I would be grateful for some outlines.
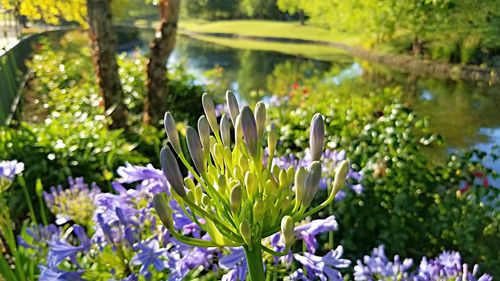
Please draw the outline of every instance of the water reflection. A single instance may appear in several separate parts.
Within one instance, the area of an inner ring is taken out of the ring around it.
[[[357,95],[370,96],[374,89],[389,88],[400,88],[403,95],[393,98],[402,100],[406,105],[410,106],[421,116],[428,116],[430,128],[445,137],[449,145],[454,148],[462,148],[474,146],[485,148],[500,142],[500,88],[496,86],[492,87],[485,85],[418,77],[414,75],[400,73],[381,67],[355,61],[333,61],[325,62],[271,52],[233,49],[180,36],[170,63],[185,62],[189,71],[198,76],[202,82],[215,81],[221,86],[210,90],[223,93],[228,84],[243,100],[250,101],[270,95],[287,95],[293,87],[301,87],[303,94],[334,92],[340,98]]]

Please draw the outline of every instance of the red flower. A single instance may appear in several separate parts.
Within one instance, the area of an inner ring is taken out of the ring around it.
[[[292,86],[293,89],[295,90],[299,88],[300,86],[298,82],[296,81],[295,81]]]
[[[484,176],[483,181],[482,183],[483,187],[488,188],[489,184],[489,181],[487,177],[485,177]]]
[[[474,176],[479,177],[484,177],[484,173],[479,171],[477,171],[473,173]]]

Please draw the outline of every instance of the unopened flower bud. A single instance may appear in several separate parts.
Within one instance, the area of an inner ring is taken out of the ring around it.
[[[295,238],[294,235],[294,222],[292,217],[288,216],[284,216],[282,219],[281,224],[281,230],[284,240],[285,246],[288,250],[289,249],[293,243]]]
[[[270,126],[268,137],[268,146],[270,155],[274,155],[274,152],[276,148],[278,140],[278,137],[275,125],[273,122]]]
[[[175,121],[171,113],[170,112],[166,112],[164,118],[164,125],[167,136],[169,141],[172,145],[177,154],[181,154],[182,152],[177,129]]]
[[[186,193],[186,197],[189,201],[194,202],[196,202],[196,198],[195,198],[193,190],[188,190]]]
[[[321,114],[318,113],[313,116],[311,123],[310,134],[310,145],[311,155],[312,161],[319,161],[321,157],[322,150],[324,145],[325,131],[323,118]]]
[[[295,168],[294,166],[290,166],[287,170],[286,175],[287,173],[287,186],[291,185],[292,183],[293,185],[295,173]]]
[[[161,192],[161,193],[156,194],[153,199],[153,204],[156,211],[160,219],[165,226],[169,229],[173,229],[172,212],[169,206],[166,193],[165,192]]]
[[[240,155],[240,157],[238,163],[241,169],[244,170],[248,170],[249,168],[247,156],[246,158],[244,155]]]
[[[187,177],[185,178],[184,179],[184,184],[188,189],[189,190],[193,190],[195,188],[195,184],[193,180],[191,178]]]
[[[274,165],[273,165],[271,169],[272,174],[277,181],[279,178],[279,174],[281,170],[279,167],[280,166]]]
[[[233,170],[233,174],[235,178],[236,179],[237,179],[241,181],[243,180],[243,176],[241,168],[239,166],[235,166]]]
[[[240,144],[243,139],[243,133],[241,123],[241,114],[237,116],[236,119],[234,127],[235,129],[235,144],[238,145]]]
[[[334,195],[345,185],[347,175],[349,171],[349,162],[346,160],[342,160],[336,169],[334,181],[333,181],[331,193]]]
[[[241,120],[240,118],[244,139],[244,141],[251,156],[255,157],[257,154],[258,140],[256,122],[251,110],[248,106],[244,106],[241,113]]]
[[[205,194],[203,194],[201,198],[201,202],[203,206],[207,207],[211,207],[211,200],[209,196]]]
[[[296,198],[297,202],[301,203],[304,199],[305,189],[305,182],[308,174],[306,169],[304,167],[300,167],[295,174],[294,182]]]
[[[266,111],[265,104],[261,101],[260,101],[256,104],[255,111],[255,116],[257,131],[257,139],[260,144],[260,142],[264,134],[266,123]]]
[[[279,174],[279,185],[280,189],[286,187],[288,182],[288,180],[286,170],[282,169]]]
[[[219,175],[217,182],[218,190],[219,194],[224,195],[226,193],[227,187],[227,183],[225,177],[223,175]]]
[[[183,179],[176,159],[169,147],[163,147],[160,153],[160,160],[163,172],[175,193],[181,197],[185,197],[185,190],[183,184]]]
[[[222,141],[225,147],[230,147],[231,141],[231,122],[225,113],[223,116],[221,117],[220,126],[220,132]]]
[[[232,124],[236,124],[236,118],[239,114],[239,106],[236,98],[232,92],[228,90],[226,93],[226,96],[227,104],[232,122],[234,123]]]
[[[218,125],[217,120],[214,103],[212,98],[206,93],[204,93],[202,97],[202,103],[206,117],[209,123],[212,130],[216,135],[219,134],[219,129]]]
[[[242,189],[240,185],[236,185],[231,191],[230,198],[230,205],[231,211],[235,214],[237,214],[240,207],[240,205],[242,201]]]
[[[200,203],[203,195],[203,191],[200,185],[197,185],[194,190],[195,202]]]
[[[309,170],[305,183],[305,191],[304,198],[303,202],[302,202],[305,207],[309,206],[313,199],[319,187],[319,185],[321,178],[321,165],[319,161],[315,161],[309,166]]]
[[[206,153],[208,153],[210,149],[210,126],[205,116],[203,114],[198,120],[198,131],[203,149]]]
[[[269,197],[275,197],[277,192],[277,189],[273,182],[271,180],[267,180],[264,187],[264,196]]]
[[[262,222],[265,214],[266,214],[266,206],[262,200],[261,199],[257,199],[253,206],[253,211],[254,221],[258,222]]]
[[[245,177],[245,186],[247,193],[248,198],[254,198],[254,196],[257,192],[257,188],[255,176],[254,174],[250,172],[246,172]]]
[[[195,129],[189,126],[187,126],[186,131],[186,139],[188,147],[191,157],[196,168],[200,174],[204,174],[206,171],[205,166],[204,155],[201,144],[198,134]]]
[[[224,150],[223,146],[219,143],[215,143],[214,145],[215,157],[214,157],[215,159],[219,164],[222,168],[224,165]]]
[[[35,185],[35,190],[38,197],[42,197],[43,195],[43,186],[42,182],[40,178],[37,178]]]
[[[243,218],[241,222],[239,227],[240,233],[244,241],[247,245],[252,245],[251,239],[252,237],[252,233],[251,226],[249,222],[246,218]]]

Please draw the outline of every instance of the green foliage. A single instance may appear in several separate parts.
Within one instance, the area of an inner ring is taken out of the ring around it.
[[[419,117],[410,109],[397,102],[404,100],[403,90],[396,87],[380,88],[376,85],[362,84],[347,79],[337,86],[330,78],[342,79],[342,73],[334,69],[326,73],[318,71],[312,64],[303,64],[298,67],[290,63],[279,65],[268,80],[269,88],[281,96],[280,105],[269,112],[281,131],[282,154],[299,151],[309,144],[308,120],[316,110],[325,115],[328,148],[346,151],[347,157],[355,169],[362,169],[364,193],[358,195],[349,191],[345,199],[335,203],[336,208],[335,215],[339,221],[340,231],[335,237],[345,248],[350,258],[357,259],[376,245],[386,244],[390,255],[397,254],[417,258],[435,255],[445,249],[454,249],[464,253],[464,261],[480,263],[483,269],[494,273],[499,271],[494,265],[499,263],[498,248],[491,248],[500,238],[498,188],[490,187],[486,178],[498,178],[498,173],[482,164],[490,157],[497,157],[496,152],[486,153],[476,150],[446,156],[442,138],[429,132],[428,120]]]
[[[463,63],[478,63],[486,62],[495,55],[490,52],[497,50],[500,31],[500,10],[497,1],[492,0],[484,1],[438,0],[399,1],[395,0],[353,1],[330,0],[326,1],[289,1],[282,0],[277,2],[281,10],[292,13],[302,8],[312,23],[335,30],[342,30],[351,33],[360,34],[369,39],[368,45],[384,43],[393,46],[404,45],[404,48],[395,51],[400,52],[406,52],[410,50],[417,55],[431,56],[434,58]],[[460,47],[452,50],[455,45]]]
[[[105,114],[95,81],[90,54],[85,38],[74,32],[70,32],[59,41],[47,41],[40,45],[37,52],[28,64],[33,73],[24,96],[22,120],[11,127],[0,127],[0,159],[15,159],[27,163],[25,175],[28,188],[33,190],[37,178],[41,177],[45,188],[65,181],[67,177],[84,176],[87,180],[95,182],[103,187],[107,187],[117,167],[127,162],[138,164],[149,162],[158,165],[157,157],[163,134],[154,127],[142,125],[142,116],[146,77],[145,70],[145,58],[137,52],[130,55],[119,55],[120,74],[125,96],[125,103],[130,111],[129,117],[130,131],[126,134],[120,130],[108,131]],[[185,70],[179,67],[169,73],[169,109],[177,113],[176,118],[196,125],[195,117],[202,112],[201,105],[193,106],[190,102],[191,98],[200,98],[204,90]],[[14,217],[18,218],[25,209],[21,192],[13,193],[11,204],[19,206]]]
[[[204,19],[223,19],[232,18],[238,14],[238,1],[216,0],[193,0],[191,1],[181,1],[181,12],[186,16],[191,18]]]

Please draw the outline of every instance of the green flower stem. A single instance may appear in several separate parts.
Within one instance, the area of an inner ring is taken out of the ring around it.
[[[330,249],[333,249],[334,238],[334,234],[333,231],[330,231],[328,234],[328,242]],[[328,207],[328,213],[330,216],[333,215],[333,203],[330,203]],[[329,195],[331,193],[332,185],[329,185],[328,187],[328,191]]]
[[[203,240],[189,237],[179,234],[174,228],[167,224],[166,226],[169,233],[173,235],[176,239],[183,243],[193,246],[198,247],[217,247],[217,245],[208,240]]]
[[[243,243],[243,241],[235,231],[227,227],[224,223],[201,208],[193,202],[186,198],[184,198],[184,200],[188,205],[190,207],[195,211],[201,214],[205,219],[209,219],[216,223],[219,228],[224,232],[223,234],[227,237],[233,240],[238,242]]]
[[[193,211],[191,215],[187,210],[184,204],[179,204],[181,208],[187,217],[189,218],[197,224],[202,230],[207,231],[206,227],[202,224],[201,224],[197,218],[195,213]]]
[[[4,235],[5,241],[11,253],[14,257],[15,261],[15,270],[18,276],[18,280],[25,281],[26,279],[25,273],[22,268],[22,263],[21,258],[17,250],[16,239],[12,226],[12,221],[10,215],[10,211],[8,207],[3,207],[5,208],[0,208],[0,233]],[[0,193],[0,203],[6,203]]]
[[[188,169],[195,178],[204,188],[207,192],[210,197],[214,199],[217,198],[217,200],[214,200],[214,204],[216,204],[216,210],[221,208],[217,208],[218,205],[219,207],[219,199],[222,204],[224,206],[222,206],[226,214],[227,214],[230,209],[229,205],[207,181],[202,180],[198,174],[192,167],[188,162],[184,155],[180,153],[179,157],[180,157],[181,161]]]
[[[30,197],[24,178],[21,176],[19,176],[18,179],[23,191],[27,205],[29,210],[30,216],[32,220],[35,224],[38,224],[36,218],[35,213]]]
[[[265,280],[264,268],[263,263],[261,245],[259,241],[250,246],[246,245],[244,246],[244,250],[247,263],[249,276],[251,281],[260,281]]]
[[[278,256],[284,256],[288,254],[289,249],[285,249],[284,251],[278,252],[271,249],[263,245],[262,244],[262,249],[266,252],[270,253],[271,255]]]

